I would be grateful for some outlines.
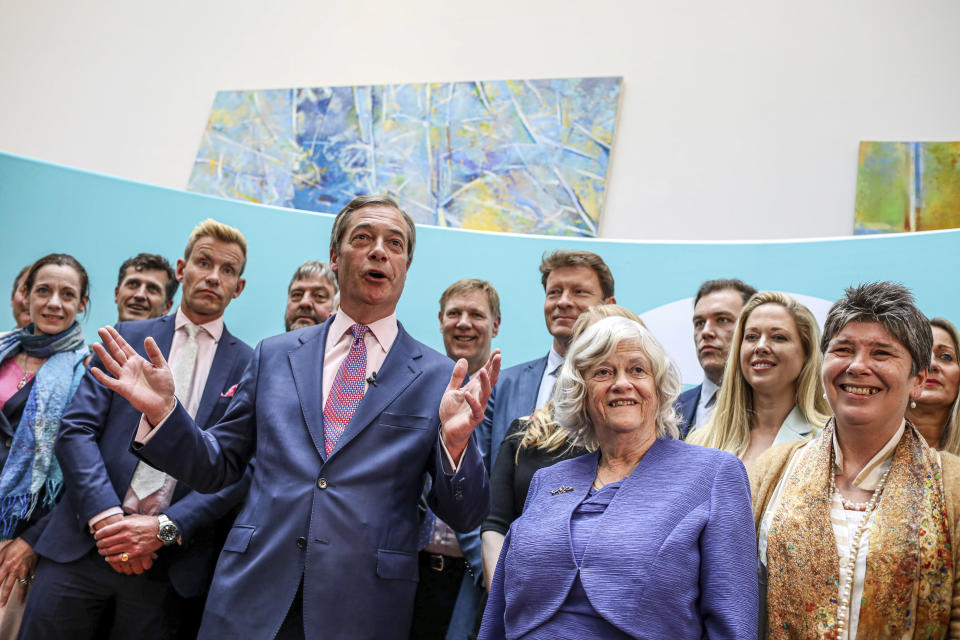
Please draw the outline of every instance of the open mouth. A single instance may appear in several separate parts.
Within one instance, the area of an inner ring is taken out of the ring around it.
[[[140,304],[132,303],[128,303],[127,308],[132,311],[141,312],[147,312],[149,309],[145,306]]]
[[[633,400],[615,400],[607,404],[608,406],[613,407],[630,406],[635,405],[638,403]]]
[[[56,316],[45,314],[41,314],[41,317],[45,319],[46,321],[51,322],[58,322],[64,319],[64,317],[62,316]]]
[[[369,270],[366,272],[366,276],[371,278],[375,280],[380,280],[380,281],[388,279],[385,273],[377,270]]]
[[[880,388],[866,387],[842,384],[838,386],[845,392],[853,395],[862,396],[871,396],[880,392]]]
[[[751,363],[751,368],[755,370],[764,370],[772,368],[776,366],[773,362],[765,360],[758,360]]]

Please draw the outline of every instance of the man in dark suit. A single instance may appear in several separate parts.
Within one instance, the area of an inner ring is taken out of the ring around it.
[[[715,403],[740,310],[757,290],[739,279],[717,279],[704,282],[699,288],[694,301],[693,325],[695,345],[699,362],[704,372],[704,382],[681,393],[674,406],[682,418],[678,424],[682,438],[691,430],[705,424]]]
[[[111,638],[195,637],[219,545],[216,523],[244,499],[249,477],[212,495],[200,495],[176,480],[140,463],[128,448],[141,413],[87,373],[63,418],[56,452],[63,471],[66,495],[54,509],[34,549],[41,557],[24,617],[21,638],[78,640],[109,632]],[[182,303],[175,314],[142,321],[118,323],[115,330],[141,348],[147,337],[180,373],[176,391],[199,425],[210,426],[222,416],[249,361],[252,349],[227,331],[221,316],[229,303],[243,291],[246,242],[238,230],[209,219],[193,230],[183,258],[177,261],[176,277],[183,285]],[[101,618],[103,612],[113,610],[113,631]]]
[[[159,317],[168,313],[171,308],[178,286],[178,281],[174,270],[164,256],[148,253],[140,253],[123,262],[119,270],[117,285],[115,289],[115,300],[118,310],[118,321],[133,321]]]
[[[480,453],[471,438],[499,369],[499,353],[461,389],[468,363],[452,361],[410,337],[396,320],[395,308],[402,292],[415,241],[414,223],[390,197],[357,197],[336,216],[331,235],[330,262],[340,284],[340,310],[324,323],[266,339],[259,344],[224,419],[206,432],[198,429],[174,396],[172,375],[150,340],[145,347],[152,364],[137,355],[112,328],[100,330],[104,343],[94,347],[112,376],[96,370],[97,378],[129,399],[144,414],[133,446],[142,458],[200,491],[215,491],[239,478],[253,457],[251,491],[225,543],[210,591],[199,638],[407,638],[417,582],[417,504],[425,472],[433,477],[429,506],[457,531],[476,527],[489,509],[489,488]]]
[[[547,328],[553,338],[552,347],[546,356],[504,370],[491,394],[483,424],[477,430],[477,437],[488,472],[492,469],[499,447],[513,420],[519,417],[527,416],[550,400],[554,381],[567,349],[574,323],[582,311],[597,304],[614,303],[614,280],[609,268],[598,254],[586,251],[558,250],[543,257],[540,265],[541,279],[545,292],[544,315]]]

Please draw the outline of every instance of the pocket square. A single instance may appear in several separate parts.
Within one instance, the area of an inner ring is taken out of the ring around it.
[[[220,394],[220,397],[233,397],[238,387],[238,384],[235,384],[229,388],[226,392]]]

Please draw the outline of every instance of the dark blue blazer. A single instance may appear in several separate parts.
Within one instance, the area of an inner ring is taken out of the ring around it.
[[[93,549],[95,541],[88,528],[88,519],[108,508],[121,505],[139,459],[129,452],[129,443],[137,429],[141,416],[127,401],[98,382],[88,370],[63,417],[56,450],[64,475],[65,496],[50,514],[50,520],[35,546],[37,554],[61,563],[74,561]],[[159,553],[172,584],[182,597],[200,596],[208,585],[217,552],[212,526],[243,499],[249,483],[247,479],[213,495],[201,495],[178,482],[170,507],[164,511],[177,523],[185,543],[161,549]],[[197,423],[206,427],[212,425],[225,411],[231,399],[222,395],[239,382],[253,350],[223,328],[197,414]],[[144,355],[144,339],[152,335],[165,357],[169,354],[174,332],[175,314],[154,319],[119,323],[115,327],[137,352]],[[101,367],[99,359],[95,357],[90,366]]]
[[[201,491],[215,491],[239,478],[250,459],[255,457],[250,493],[223,548],[206,605],[199,638],[274,638],[302,582],[306,638],[408,638],[418,575],[418,500],[426,472],[434,479],[428,502],[435,513],[457,531],[476,527],[489,510],[489,487],[479,451],[471,439],[456,474],[447,472],[439,439],[439,405],[454,366],[454,362],[412,338],[401,328],[378,373],[377,386],[370,386],[330,456],[325,454],[322,405],[322,379],[325,343],[332,318],[323,324],[268,338],[259,344],[232,403],[220,423],[205,432],[197,429],[180,405],[146,444],[132,446],[144,459]]]
[[[691,427],[696,422],[696,413],[702,389],[702,384],[696,386],[681,393],[676,400],[674,407],[681,418],[678,423],[681,439],[685,438]]]
[[[758,589],[755,535],[748,478],[742,462],[731,454],[670,439],[659,439],[653,444],[634,471],[626,478],[595,527],[578,570],[572,551],[570,528],[573,511],[587,495],[595,477],[599,454],[595,452],[542,469],[534,475],[522,516],[511,525],[497,566],[481,630],[480,639],[520,638],[550,620],[563,604],[578,574],[594,610],[613,626],[636,638],[755,638],[757,631]]]
[[[502,371],[488,401],[483,422],[476,429],[477,438],[488,474],[491,472],[499,447],[511,424],[516,418],[531,415],[536,408],[536,402],[541,380],[547,365],[548,355],[544,357],[514,366]]]

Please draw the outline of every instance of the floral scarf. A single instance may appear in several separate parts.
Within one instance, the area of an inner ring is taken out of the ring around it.
[[[927,445],[909,422],[895,450],[887,482],[870,519],[869,545],[857,635],[866,638],[945,638],[949,628],[954,566],[938,453]],[[830,514],[832,498],[829,493],[834,422],[832,418],[817,442],[806,451],[786,479],[779,504],[770,526],[767,551],[767,619],[770,638],[835,638],[839,592],[839,559]]]

